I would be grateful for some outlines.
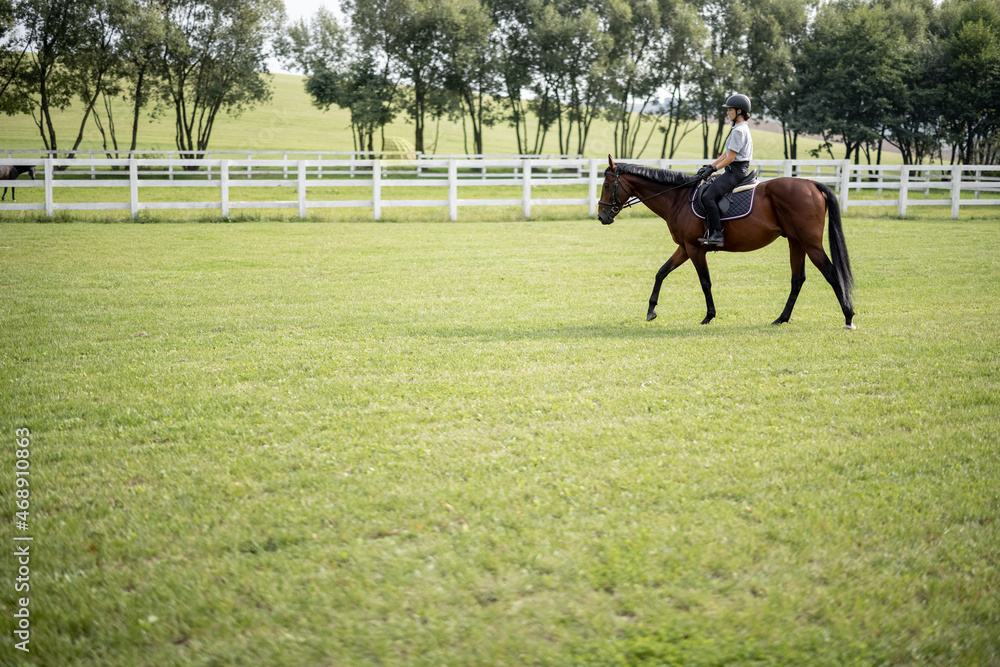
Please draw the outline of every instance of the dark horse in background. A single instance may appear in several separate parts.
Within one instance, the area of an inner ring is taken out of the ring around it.
[[[36,168],[34,165],[0,165],[0,181],[5,180],[14,180],[24,173],[28,173],[33,181],[35,180]],[[15,188],[11,186],[12,201],[16,201]],[[0,201],[4,201],[7,193],[7,187],[5,187]]]
[[[801,178],[777,178],[758,184],[753,207],[748,216],[727,222],[725,226],[725,245],[718,250],[728,252],[746,252],[764,248],[780,236],[788,239],[792,275],[791,291],[783,312],[772,324],[787,323],[805,279],[805,259],[807,255],[831,285],[843,311],[846,329],[854,329],[852,297],[853,279],[842,227],[838,201],[833,191],[823,184]],[[707,313],[701,324],[707,324],[716,316],[706,255],[708,249],[697,241],[705,232],[705,223],[691,211],[690,193],[697,179],[685,173],[625,163],[616,165],[610,157],[598,209],[598,219],[605,225],[610,225],[622,208],[641,202],[666,221],[671,235],[678,248],[656,274],[646,320],[657,318],[656,307],[662,283],[668,274],[690,258],[694,265],[706,299]],[[829,243],[832,260],[823,249],[823,231],[827,212],[829,212]]]

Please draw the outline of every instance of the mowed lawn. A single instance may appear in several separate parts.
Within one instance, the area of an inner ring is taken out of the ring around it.
[[[629,214],[607,229],[593,220],[506,222],[416,223],[0,224],[0,401],[4,572],[12,572],[15,428],[31,430],[31,654],[14,652],[11,617],[19,596],[7,574],[0,589],[3,665],[225,665],[1000,664],[1000,237],[997,219],[963,212],[963,220],[846,217],[844,226],[856,276],[857,331],[847,331],[832,291],[812,265],[790,324],[773,328],[791,282],[784,242],[748,255],[715,254],[710,260],[718,318],[703,327],[704,299],[690,263],[666,279],[655,322],[644,321],[653,274],[673,251],[663,222]]]

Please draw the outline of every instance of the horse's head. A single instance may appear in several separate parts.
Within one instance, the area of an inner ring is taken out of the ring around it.
[[[598,206],[598,220],[604,225],[609,225],[613,223],[616,217],[630,197],[630,193],[625,192],[620,181],[620,174],[609,153],[609,166],[605,173],[605,177]]]
[[[31,179],[35,181],[36,169],[36,165],[31,165],[29,166],[20,166],[16,167],[17,175],[24,173],[28,173]]]

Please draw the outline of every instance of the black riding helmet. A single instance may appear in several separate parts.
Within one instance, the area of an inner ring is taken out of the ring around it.
[[[722,108],[734,108],[742,110],[744,116],[749,116],[751,109],[751,104],[750,100],[746,95],[740,94],[733,94],[728,98]]]

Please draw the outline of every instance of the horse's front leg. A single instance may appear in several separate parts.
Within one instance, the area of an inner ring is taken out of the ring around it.
[[[706,253],[704,249],[699,248],[690,254],[691,259],[697,271],[700,283],[704,293],[706,301],[706,316],[700,324],[706,325],[715,317],[716,313],[714,302],[711,291],[711,281],[706,257]]]
[[[679,246],[674,253],[659,270],[656,275],[653,290],[649,301],[649,305],[647,315],[647,321],[651,321],[657,317],[655,310],[662,284],[667,275],[687,260],[688,256],[684,246]]]

